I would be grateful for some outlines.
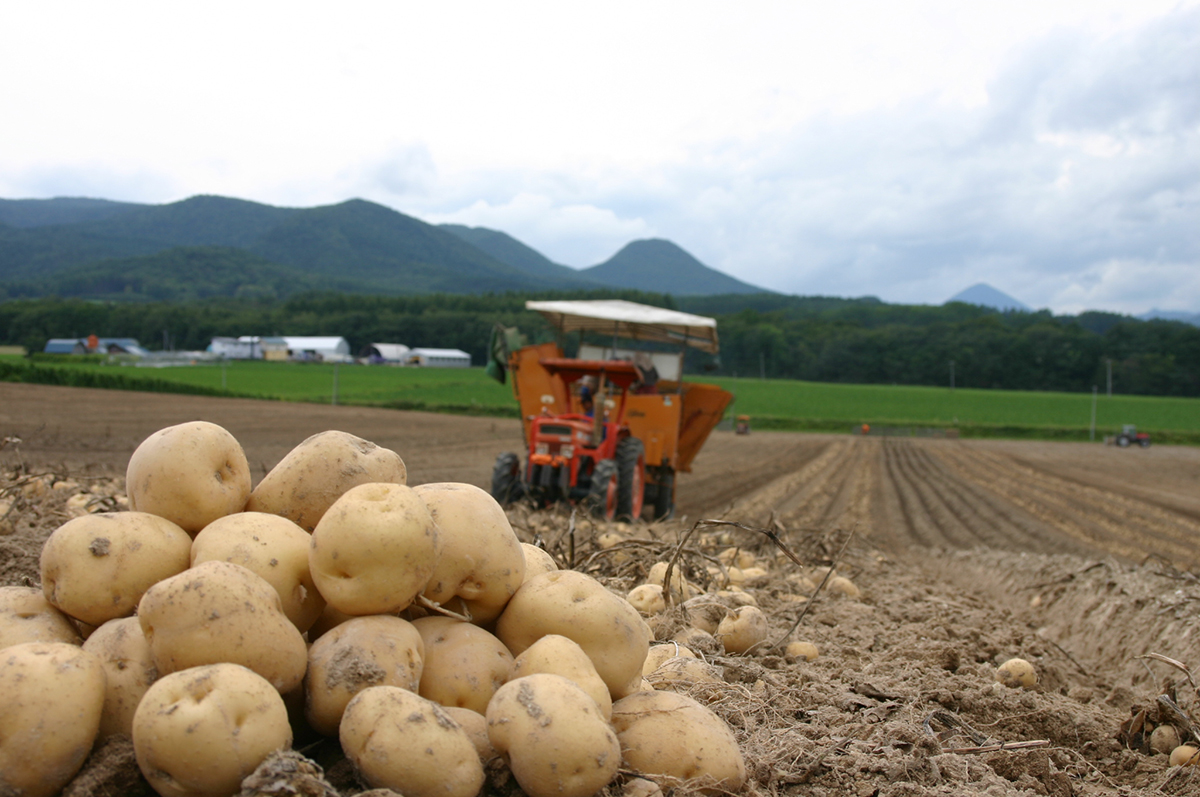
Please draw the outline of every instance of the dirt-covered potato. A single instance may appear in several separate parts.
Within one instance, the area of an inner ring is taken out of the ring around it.
[[[413,488],[424,501],[438,527],[442,543],[442,554],[423,594],[429,600],[457,611],[464,611],[477,624],[483,625],[495,619],[523,582],[526,557],[503,509],[489,493],[471,484],[455,483],[430,483]]]
[[[671,570],[671,585],[673,600],[678,601],[684,601],[696,594],[698,590],[686,580],[680,566],[677,562]],[[645,583],[656,584],[661,587],[665,587],[665,579],[669,563],[665,561],[660,561],[652,565],[647,575]]]
[[[686,646],[675,642],[670,642],[663,644],[655,644],[650,647],[646,658],[643,664],[643,676],[647,675],[669,660],[675,658],[697,658],[695,653]]]
[[[1038,681],[1036,670],[1031,663],[1024,659],[1018,658],[1012,658],[1003,663],[996,671],[996,680],[1008,688],[1030,688],[1036,685]]]
[[[335,627],[315,641],[309,650],[309,664],[305,680],[305,716],[312,728],[326,736],[336,736],[345,707],[357,693],[371,686],[386,685],[417,691],[424,666],[424,643],[417,629],[407,620],[387,615],[354,618]]]
[[[247,568],[269,582],[279,594],[285,614],[301,632],[305,632],[315,623],[325,606],[325,601],[314,585],[309,569],[310,534],[289,520],[277,515],[258,512],[243,512],[221,518],[206,526],[196,537],[191,546],[191,566],[213,560],[230,562]]]
[[[551,555],[543,549],[530,543],[521,542],[521,546],[525,559],[525,571],[523,582],[528,580],[534,576],[544,572],[548,572],[559,569],[557,564]]]
[[[86,515],[69,521],[55,530],[44,544],[40,559],[40,573],[46,599],[69,615],[93,626],[99,626],[111,619],[132,615],[145,591],[158,582],[188,569],[192,538],[173,522],[152,514],[132,511]]]
[[[467,733],[475,747],[484,766],[500,755],[492,746],[487,731],[487,723],[484,715],[471,709],[454,706],[442,706],[444,712],[457,722]]]
[[[627,596],[628,602],[643,615],[648,616],[664,612],[666,607],[663,587],[659,584],[642,584],[631,590]]]
[[[315,584],[328,603],[340,611],[352,615],[390,614],[404,610],[425,589],[441,555],[441,535],[423,500],[413,489],[403,485],[384,483],[368,483],[350,489],[329,508],[312,534],[309,552],[309,566]]]
[[[331,430],[312,435],[294,448],[273,468],[253,490],[245,507],[247,511],[266,512],[288,518],[310,533],[329,508],[350,489],[368,483],[406,484],[407,474],[403,461],[395,452],[346,432]]]
[[[768,623],[765,614],[755,606],[742,606],[728,614],[719,624],[715,636],[722,644],[727,652],[738,654],[745,653],[765,642],[768,634]]]
[[[591,697],[572,681],[559,675],[541,673],[514,679],[501,688],[488,706],[486,715],[490,740],[494,748],[507,759],[514,778],[528,797],[589,797],[612,781],[621,763],[621,749],[616,736]]]
[[[78,645],[82,642],[79,632],[68,616],[47,601],[42,589],[35,587],[5,586],[0,588],[0,649],[28,642],[59,642]]]
[[[126,487],[131,510],[153,514],[171,521],[188,533],[193,535],[217,518],[243,510],[251,491],[250,470],[242,447],[228,430],[210,422],[196,421],[165,428],[153,434],[140,444],[129,459],[126,475]]]
[[[638,613],[625,599],[611,592],[595,579],[577,571],[561,570],[542,574],[523,584],[497,621],[496,635],[517,656],[546,634],[560,634],[573,640],[585,651],[615,699],[640,687],[642,666],[649,648],[650,630]]]
[[[699,658],[690,658],[681,656],[666,660],[652,672],[645,676],[645,680],[656,690],[666,690],[687,693],[697,684],[721,684],[725,683],[721,670]]]
[[[137,617],[123,617],[108,621],[89,636],[82,648],[95,655],[102,663],[106,676],[105,700],[98,735],[100,740],[115,735],[131,735],[134,714],[140,701],[159,674]]]
[[[514,679],[537,673],[548,673],[560,675],[569,679],[595,700],[602,716],[607,721],[611,714],[612,699],[607,687],[597,673],[593,664],[581,647],[571,639],[557,634],[551,634],[541,638],[517,657],[513,663],[510,678]]]
[[[494,635],[480,627],[454,618],[439,615],[420,618],[412,621],[424,642],[425,665],[420,677],[419,695],[442,705],[468,708],[483,714],[495,691],[510,678],[513,658],[507,647]]]
[[[24,797],[49,797],[58,793],[77,773],[91,749],[99,727],[105,696],[105,670],[96,656],[72,644],[31,642],[7,647],[0,654],[0,770],[0,794]]]
[[[307,649],[302,635],[283,613],[278,593],[263,579],[244,567],[226,562],[208,561],[161,582],[145,592],[138,609],[138,617],[160,675],[198,666],[219,663],[241,664],[259,674],[281,692],[288,692],[300,685],[307,665]]]
[[[132,735],[138,767],[156,791],[164,797],[214,797],[239,793],[241,782],[272,752],[290,747],[293,738],[283,699],[268,681],[242,666],[223,663],[187,669],[162,677],[150,687],[134,715]]]
[[[785,649],[785,657],[797,660],[802,659],[810,662],[816,660],[819,656],[819,649],[815,644],[807,641],[793,641],[788,643]]]
[[[712,794],[735,792],[744,785],[747,775],[744,759],[731,730],[719,716],[690,697],[670,691],[637,692],[614,703],[612,721],[618,736],[626,765],[639,773],[664,785],[688,781]]]
[[[467,731],[436,703],[399,687],[375,686],[360,692],[347,705],[340,727],[339,737],[344,752],[370,787],[391,789],[408,797],[475,797],[483,786],[484,772],[481,759]]]

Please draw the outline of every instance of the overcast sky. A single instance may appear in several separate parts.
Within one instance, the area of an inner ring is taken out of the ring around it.
[[[294,207],[367,198],[430,222],[449,221],[503,230],[566,266],[585,267],[605,260],[631,239],[667,237],[713,268],[771,290],[807,295],[876,296],[890,302],[938,303],[976,282],[984,281],[1031,305],[1061,312],[1100,309],[1139,313],[1155,308],[1200,312],[1200,0],[942,0],[805,2],[346,2],[68,3],[51,1],[7,6],[0,55],[0,198],[83,196],[162,204],[205,192]]]

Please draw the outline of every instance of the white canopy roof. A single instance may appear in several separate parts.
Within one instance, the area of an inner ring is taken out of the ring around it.
[[[715,319],[621,300],[564,301],[526,301],[526,308],[541,313],[550,323],[563,332],[585,330],[638,340],[646,340],[686,345],[715,354],[719,349]]]

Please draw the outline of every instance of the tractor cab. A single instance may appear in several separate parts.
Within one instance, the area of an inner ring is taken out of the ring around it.
[[[733,397],[717,386],[682,381],[683,352],[689,347],[717,353],[715,320],[624,301],[530,301],[525,305],[547,317],[558,334],[558,342],[519,346],[514,335],[500,329],[492,336],[490,372],[502,380],[511,373],[513,393],[519,404],[526,443],[525,463],[515,451],[499,456],[493,473],[492,494],[503,504],[526,496],[541,505],[562,501],[587,505],[599,518],[640,518],[644,506],[651,506],[655,517],[667,517],[674,509],[674,474],[689,470],[692,460]],[[562,337],[574,331],[580,334],[577,357],[564,357]],[[583,340],[584,333],[602,333],[612,345],[601,345]],[[631,347],[629,342],[654,341],[658,349],[648,351]]]

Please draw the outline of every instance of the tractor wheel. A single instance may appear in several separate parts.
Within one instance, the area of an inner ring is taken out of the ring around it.
[[[593,471],[590,489],[585,502],[593,516],[603,520],[613,520],[617,517],[618,494],[618,467],[615,459],[605,459],[596,463]]]
[[[640,518],[643,505],[645,477],[644,444],[638,439],[633,437],[626,437],[617,444],[615,455],[618,474],[618,487],[616,503],[617,518],[629,520]]]
[[[1129,447],[1130,443],[1130,439],[1126,434],[1122,434],[1117,436],[1116,440],[1116,444],[1121,448],[1125,448]]]
[[[1150,438],[1143,438],[1138,441],[1140,446],[1143,448],[1149,448],[1151,444]]]
[[[663,520],[672,518],[674,510],[673,500],[674,494],[674,471],[664,469],[660,475],[654,499],[654,520]]]
[[[507,452],[498,456],[493,470],[491,486],[491,495],[502,505],[507,505],[521,498],[525,492],[520,475],[520,461],[518,455],[512,452]]]

